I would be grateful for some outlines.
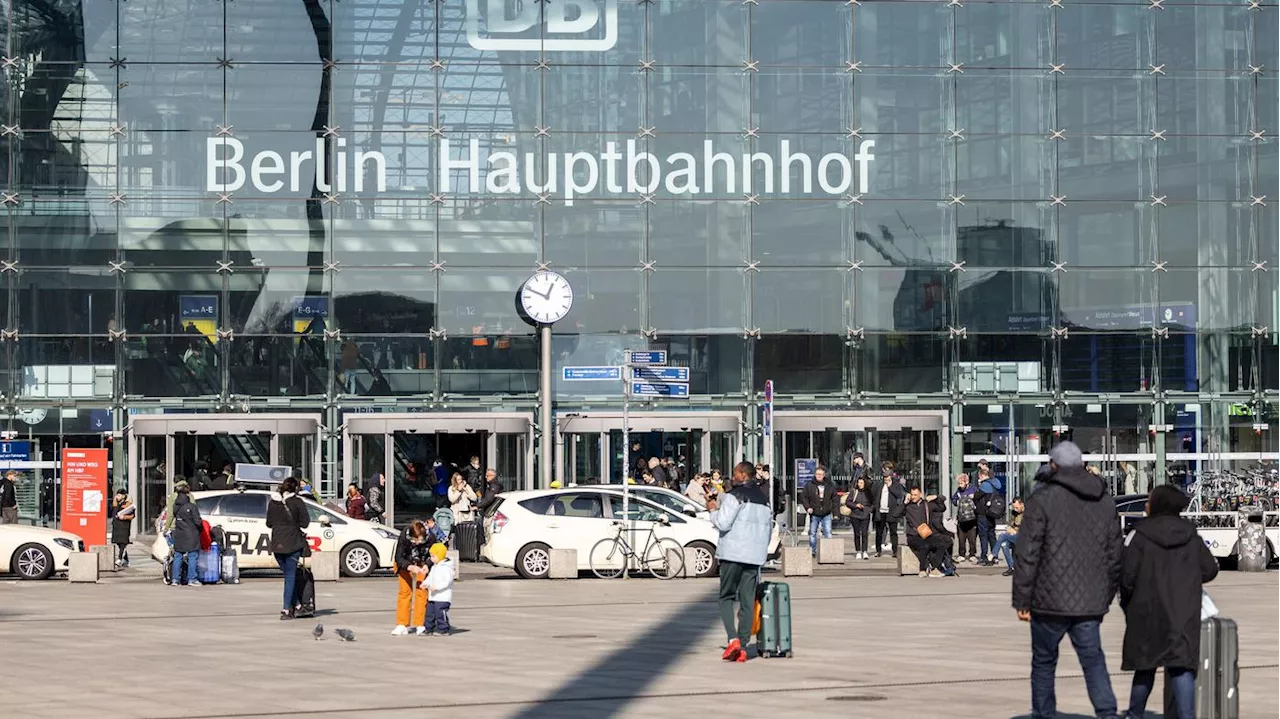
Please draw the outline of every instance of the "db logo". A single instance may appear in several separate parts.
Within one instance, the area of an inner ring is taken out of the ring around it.
[[[479,50],[516,51],[577,51],[602,52],[615,47],[618,37],[618,0],[557,0],[553,2],[538,2],[534,0],[467,0],[467,33],[469,45]]]

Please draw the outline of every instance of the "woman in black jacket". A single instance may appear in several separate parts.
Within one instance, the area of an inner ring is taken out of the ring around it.
[[[298,601],[296,584],[298,563],[308,542],[304,529],[309,525],[309,514],[304,502],[297,496],[299,484],[296,478],[287,478],[281,483],[278,493],[273,495],[268,507],[266,519],[267,526],[272,530],[271,549],[284,575],[283,602],[280,620],[294,619]]]
[[[1157,668],[1166,667],[1166,681],[1171,682],[1179,719],[1194,719],[1196,671],[1200,657],[1200,619],[1202,585],[1217,577],[1217,562],[1199,536],[1193,523],[1179,516],[1188,503],[1182,492],[1171,485],[1161,485],[1152,490],[1147,503],[1147,516],[1125,539],[1120,587],[1120,603],[1126,615],[1126,629],[1123,643],[1122,670],[1135,672],[1127,717],[1141,718],[1154,684]]]
[[[850,518],[852,523],[856,557],[865,560],[869,560],[868,549],[868,537],[871,518],[871,511],[872,503],[866,478],[858,476],[849,492],[845,496],[845,504],[851,511]]]
[[[190,498],[188,485],[184,482],[175,484],[175,496],[173,505],[171,538],[173,543],[174,556],[171,571],[171,583],[175,586],[180,586],[183,575],[183,567],[186,567],[187,585],[199,585],[197,566],[197,560],[201,545],[201,532],[203,521],[196,505]]]

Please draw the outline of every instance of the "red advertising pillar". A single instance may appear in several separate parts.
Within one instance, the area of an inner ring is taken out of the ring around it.
[[[104,448],[69,449],[62,450],[62,503],[63,509],[61,530],[79,535],[87,547],[107,544],[107,530],[106,517],[110,501],[108,477],[108,450]]]

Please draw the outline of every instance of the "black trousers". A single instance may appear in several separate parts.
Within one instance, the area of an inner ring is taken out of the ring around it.
[[[934,541],[934,537],[924,539],[910,534],[907,538],[908,548],[916,555],[921,571],[939,569],[942,565],[942,559],[945,555],[945,550],[938,541]]]
[[[864,552],[868,551],[868,540],[870,521],[870,517],[865,517],[861,518],[851,517],[852,529],[855,548],[855,552]]]
[[[977,522],[976,518],[971,521],[957,521],[957,532],[958,542],[957,555],[961,557],[978,556],[977,539]]]
[[[885,515],[877,515],[875,519],[877,552],[878,554],[887,534],[890,540],[893,553],[895,557],[898,550],[897,520],[890,521]]]

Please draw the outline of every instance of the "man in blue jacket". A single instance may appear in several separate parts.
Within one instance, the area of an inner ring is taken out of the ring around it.
[[[733,487],[721,500],[708,502],[711,521],[719,533],[717,552],[720,579],[719,608],[729,642],[722,656],[725,661],[745,662],[754,615],[754,607],[760,567],[766,560],[772,525],[768,498],[755,481],[755,468],[743,461],[735,466],[731,481]],[[734,605],[735,599],[738,603],[736,628]]]

